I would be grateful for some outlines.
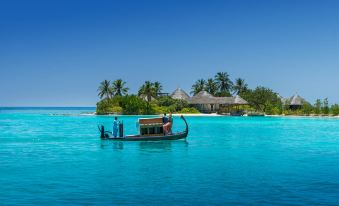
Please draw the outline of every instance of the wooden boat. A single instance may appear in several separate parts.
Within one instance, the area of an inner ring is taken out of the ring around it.
[[[104,140],[129,141],[150,141],[171,140],[177,140],[186,138],[188,134],[189,128],[188,129],[188,124],[184,116],[181,116],[181,118],[184,122],[186,126],[186,129],[182,132],[173,133],[165,135],[164,136],[162,128],[163,122],[162,118],[145,118],[139,119],[139,129],[140,133],[136,135],[131,135],[116,137],[114,137],[110,131],[105,131],[105,130],[104,126],[98,127],[100,132],[100,138]],[[123,133],[122,128],[120,128],[120,132]]]

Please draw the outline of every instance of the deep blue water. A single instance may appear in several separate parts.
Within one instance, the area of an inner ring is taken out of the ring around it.
[[[82,113],[94,111],[94,108],[18,108],[14,109],[0,108],[0,204],[9,205],[63,205],[67,204],[82,205],[122,205],[129,204],[174,205],[326,205],[339,205],[339,119],[314,118],[242,117],[188,117],[190,131],[187,141],[145,142],[114,142],[100,140],[96,125],[101,124],[110,127],[114,117],[81,115]],[[136,133],[136,116],[120,117],[125,125],[125,133],[130,134]],[[181,130],[185,125],[176,117],[174,130]]]

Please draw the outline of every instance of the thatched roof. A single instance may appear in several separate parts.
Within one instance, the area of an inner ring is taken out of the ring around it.
[[[249,103],[247,101],[242,98],[238,95],[235,97],[234,98],[234,103],[232,104],[241,105],[246,105]]]
[[[243,99],[239,96],[233,97],[215,97],[207,92],[205,91],[201,91],[190,99],[189,103],[192,104],[217,104],[236,105],[245,105],[249,103]]]
[[[177,88],[170,96],[174,99],[186,100],[187,102],[190,98],[189,95],[183,90],[181,88]]]
[[[230,105],[234,103],[234,97],[214,97],[215,101],[215,104],[226,104]]]
[[[210,94],[209,93],[205,91],[202,91],[192,97],[189,102],[191,103],[189,104],[214,104],[216,100],[215,101],[215,97]]]
[[[290,102],[289,105],[292,106],[302,106],[304,102],[305,103],[306,102],[305,99],[300,96],[296,94],[295,96],[294,94],[294,96],[290,98]]]

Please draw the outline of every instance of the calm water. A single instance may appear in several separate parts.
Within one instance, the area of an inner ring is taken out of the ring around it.
[[[112,117],[101,117],[78,114],[93,111],[93,108],[25,108],[6,109],[2,108],[0,112],[0,204],[11,205],[21,204],[34,205],[55,205],[66,204],[97,205],[114,204],[119,205],[130,204],[175,205],[179,204],[194,205],[223,205],[227,204],[250,205],[339,205],[339,120],[333,119],[222,117],[188,117],[190,131],[187,141],[159,142],[128,142],[120,143],[100,140],[96,124],[112,125]],[[130,134],[136,133],[136,117],[120,117],[125,124],[125,133]],[[179,119],[175,119],[175,130],[182,130],[185,126]]]

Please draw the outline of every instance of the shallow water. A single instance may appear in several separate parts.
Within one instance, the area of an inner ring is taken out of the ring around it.
[[[97,125],[102,124],[110,128],[114,117],[78,115],[85,112],[92,112],[93,108],[18,108],[10,109],[0,107],[0,204],[11,205],[21,204],[34,205],[50,205],[71,204],[94,205],[115,204],[119,205],[130,204],[174,205],[178,204],[195,205],[199,204],[220,205],[230,204],[245,205],[339,205],[339,119],[258,117],[186,117],[191,129],[187,141],[141,142],[113,142],[100,140]],[[138,116],[119,117],[125,123],[125,134],[137,133],[136,122]],[[174,130],[180,131],[184,128],[183,122],[176,116]]]

